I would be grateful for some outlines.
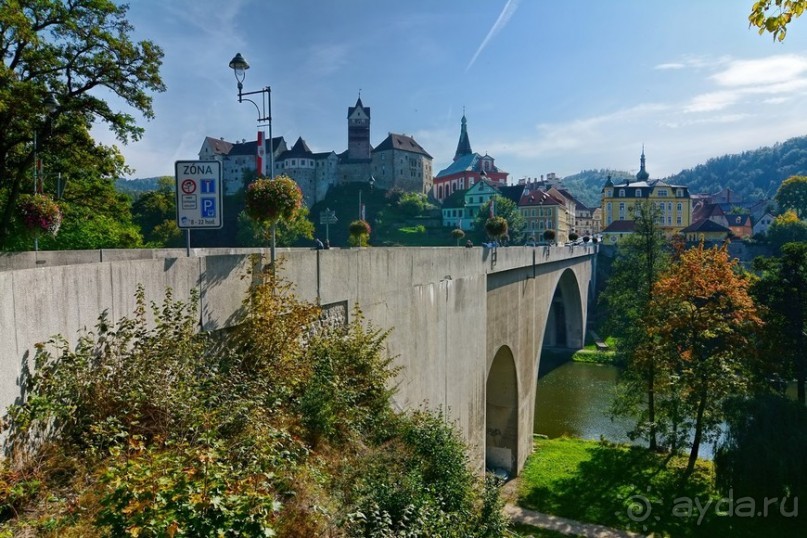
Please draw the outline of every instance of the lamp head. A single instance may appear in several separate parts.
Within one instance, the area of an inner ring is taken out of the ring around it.
[[[47,111],[50,114],[54,113],[58,107],[58,103],[54,96],[51,92],[48,92],[44,98],[42,103],[44,107]]]
[[[245,72],[250,66],[241,54],[242,53],[237,53],[229,63],[229,67],[233,69],[235,77],[240,87],[243,82],[245,77]]]
[[[371,175],[369,178],[368,182],[371,190],[372,190],[375,184],[375,178]]]

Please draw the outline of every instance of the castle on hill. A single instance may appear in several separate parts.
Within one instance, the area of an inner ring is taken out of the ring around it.
[[[347,116],[348,148],[339,154],[334,151],[313,152],[301,136],[289,149],[284,137],[275,137],[270,141],[264,141],[261,136],[252,141],[231,142],[206,136],[198,155],[201,160],[216,160],[221,162],[225,195],[232,195],[243,189],[246,181],[258,175],[270,176],[268,159],[264,157],[270,150],[274,158],[274,173],[287,175],[295,180],[301,188],[305,204],[309,207],[324,198],[331,187],[340,184],[358,182],[369,182],[371,178],[376,186],[383,189],[399,188],[405,191],[429,194],[432,190],[432,156],[411,136],[389,132],[384,140],[374,147],[370,144],[371,107],[364,107],[360,96],[354,106],[349,107]]]

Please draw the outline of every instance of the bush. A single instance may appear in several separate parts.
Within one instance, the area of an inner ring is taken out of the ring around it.
[[[555,239],[556,235],[554,231],[554,230],[549,229],[544,231],[543,236],[545,241],[551,241]]]
[[[569,241],[576,241],[578,238],[579,237],[577,233],[571,232],[568,237],[569,239]]]
[[[355,220],[350,223],[348,227],[349,235],[349,242],[350,246],[367,246],[369,241],[369,237],[371,230],[369,223],[364,220]]]

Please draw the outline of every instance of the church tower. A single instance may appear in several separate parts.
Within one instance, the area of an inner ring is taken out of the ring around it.
[[[460,136],[454,158],[452,159],[455,161],[459,158],[465,155],[469,155],[473,153],[471,147],[467,131],[467,121],[464,113],[461,122],[461,131]]]
[[[642,147],[642,151],[640,159],[640,169],[636,176],[637,180],[642,181],[647,181],[649,178],[649,174],[646,170],[646,161],[644,149],[644,144]]]
[[[360,95],[355,106],[348,109],[348,159],[355,161],[368,161],[371,159],[370,134],[370,108],[363,106]]]

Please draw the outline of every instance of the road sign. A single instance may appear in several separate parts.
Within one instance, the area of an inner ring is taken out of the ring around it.
[[[182,229],[217,229],[223,227],[222,202],[222,182],[221,163],[217,161],[175,161],[175,174],[177,189],[177,226]]]
[[[320,224],[334,224],[338,222],[338,220],[335,214],[335,210],[326,209],[320,212]]]

